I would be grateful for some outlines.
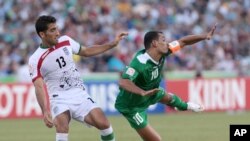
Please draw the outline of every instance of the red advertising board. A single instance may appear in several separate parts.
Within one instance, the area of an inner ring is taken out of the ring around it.
[[[204,105],[207,111],[211,111],[232,110],[249,110],[250,108],[250,79],[248,78],[231,78],[229,79],[203,79],[187,80],[167,81],[166,85],[167,91],[171,92],[176,94],[182,98],[187,101],[192,101],[198,103],[200,103]]]
[[[250,110],[250,78],[235,78],[231,79],[203,79],[189,80],[167,81],[166,86],[167,91],[171,92],[176,94],[186,101],[191,101],[203,104],[207,111],[214,111],[237,110]],[[39,106],[37,102],[34,88],[32,84],[0,84],[0,119],[15,118],[34,118],[41,117],[42,114]],[[104,103],[101,105],[106,105],[106,111],[112,112],[114,101],[113,97],[116,95],[111,92],[117,92],[119,88],[117,88],[108,84],[104,86],[101,82],[101,84],[94,84],[95,87],[89,86],[89,90],[100,89],[100,90],[106,88],[105,94],[113,94],[111,95],[104,95],[107,97],[102,97],[98,103]]]
[[[41,117],[41,111],[39,106],[37,102],[34,88],[32,84],[0,84],[0,119],[15,118],[34,118]],[[119,91],[119,87],[117,81],[113,81],[108,80],[104,81],[99,81],[85,82],[85,88],[92,98],[102,109],[107,115],[112,115],[119,114],[117,110],[116,110],[114,106],[116,98],[117,95]],[[166,107],[161,104],[155,104],[149,108],[147,112],[150,113],[163,113],[165,112],[165,108]],[[162,84],[163,88],[166,84]]]
[[[0,84],[0,119],[5,118],[23,118],[40,117],[41,115],[41,111],[36,99],[36,96],[34,92],[35,91],[33,85],[29,84]]]

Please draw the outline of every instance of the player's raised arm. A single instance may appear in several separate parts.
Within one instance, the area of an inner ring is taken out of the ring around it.
[[[214,32],[216,28],[216,23],[211,30],[206,34],[196,35],[190,35],[183,37],[177,41],[176,41],[169,43],[169,47],[173,53],[174,52],[175,52],[179,50],[179,49],[184,47],[188,45],[191,45],[200,41],[205,40],[210,40],[213,35]]]
[[[116,37],[114,41],[104,44],[100,45],[92,45],[92,46],[87,48],[87,47],[82,46],[78,54],[81,56],[83,56],[87,57],[97,55],[102,53],[112,48],[113,48],[118,45],[118,44],[124,37],[128,35],[128,33],[127,32],[123,32],[118,35]]]
[[[193,44],[203,40],[210,40],[213,35],[214,32],[216,28],[216,23],[211,30],[206,34],[198,35],[192,35],[186,36],[178,40],[179,44],[180,42],[180,47],[184,47],[184,46]]]

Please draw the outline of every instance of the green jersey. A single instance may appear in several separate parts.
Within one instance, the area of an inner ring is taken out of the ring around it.
[[[146,50],[145,49],[136,53],[129,65],[125,69],[121,77],[124,79],[128,79],[130,80],[137,86],[144,90],[150,90],[155,88],[159,88],[160,83],[163,76],[162,72],[165,60],[165,56],[162,57],[159,62],[154,61],[146,52]],[[159,98],[159,94],[154,95],[150,96],[139,96],[141,95],[131,93],[120,87],[120,91],[116,100],[115,107],[121,112],[130,112],[141,111],[145,110],[148,106],[157,102],[158,102]],[[163,91],[159,91],[162,99],[163,93],[165,94],[164,89]],[[167,55],[170,54],[169,52]]]

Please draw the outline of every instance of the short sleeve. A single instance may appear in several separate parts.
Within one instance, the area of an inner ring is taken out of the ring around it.
[[[123,72],[122,74],[122,78],[124,79],[128,79],[132,81],[136,79],[139,73],[137,72],[139,71],[137,71],[133,68],[129,66],[126,66],[126,67]]]
[[[73,53],[74,54],[78,54],[80,50],[81,46],[81,44],[73,39],[67,36],[71,46]]]
[[[33,83],[37,78],[41,77],[41,73],[40,75],[38,68],[38,63],[33,60],[34,59],[29,59],[28,66],[29,64],[29,73]]]

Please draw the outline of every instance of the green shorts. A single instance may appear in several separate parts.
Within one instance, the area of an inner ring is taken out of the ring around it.
[[[149,99],[147,106],[143,107],[134,107],[132,110],[130,107],[130,112],[126,112],[129,111],[123,112],[120,108],[116,109],[127,119],[130,124],[132,128],[136,129],[140,129],[146,127],[148,123],[147,117],[147,113],[146,111],[148,106],[152,105],[158,102],[163,98],[165,94],[165,90],[164,89],[160,89],[160,91],[154,95],[150,97],[150,101]]]
[[[130,124],[132,128],[136,129],[140,129],[146,127],[148,123],[147,116],[147,115],[146,111],[141,111],[143,112],[129,113],[122,113],[125,118],[127,119]]]

